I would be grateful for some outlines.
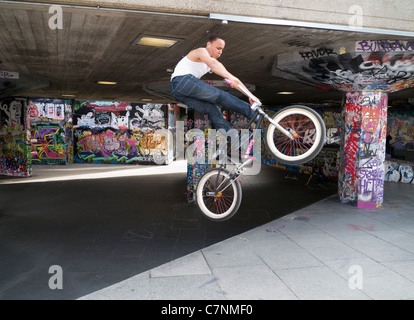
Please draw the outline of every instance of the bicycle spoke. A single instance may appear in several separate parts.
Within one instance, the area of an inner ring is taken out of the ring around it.
[[[326,129],[323,120],[317,112],[308,107],[299,105],[295,105],[284,108],[274,115],[272,119],[275,123],[269,125],[266,131],[265,142],[269,152],[275,157],[277,161],[286,164],[300,164],[305,163],[314,158],[320,151],[324,145],[326,134]],[[285,130],[280,131],[279,125]],[[281,133],[286,131],[290,134]]]
[[[203,197],[205,205],[210,211],[215,213],[219,215],[227,212],[232,205],[234,200],[234,194],[231,188],[227,188],[232,184],[230,182],[226,181],[225,177],[216,175],[209,178],[206,182],[203,189]],[[218,185],[220,189],[225,181],[229,183],[227,184],[223,190],[214,195],[207,195],[207,193],[216,193],[218,189],[216,186]]]
[[[278,151],[285,155],[295,157],[303,154],[307,152],[312,146],[315,141],[314,134],[309,135],[309,131],[315,130],[313,123],[310,118],[300,115],[290,115],[278,122],[285,130],[294,132],[297,136],[293,141],[289,138],[277,131],[274,132],[274,144]]]

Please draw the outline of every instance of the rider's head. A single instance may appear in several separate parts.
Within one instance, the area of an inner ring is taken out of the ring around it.
[[[207,43],[206,48],[211,57],[217,59],[221,56],[223,50],[225,45],[225,41],[220,36],[213,34],[211,34],[208,39]]]

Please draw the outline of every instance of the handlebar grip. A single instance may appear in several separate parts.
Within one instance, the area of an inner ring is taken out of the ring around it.
[[[261,104],[259,100],[258,100],[253,96],[252,95],[249,91],[247,91],[242,87],[244,86],[239,85],[238,87],[251,99],[256,102]],[[228,79],[224,79],[225,82],[230,85],[232,84],[232,81]]]

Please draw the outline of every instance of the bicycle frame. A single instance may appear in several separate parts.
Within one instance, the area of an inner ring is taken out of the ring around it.
[[[273,125],[281,132],[292,140],[296,139],[295,138],[295,133],[291,133],[285,129],[271,118],[271,117],[267,115],[261,107],[261,102],[254,97],[250,92],[245,90],[240,84],[239,87],[254,103],[249,107],[255,112],[253,117],[252,117],[244,128],[248,130],[259,115],[259,118],[256,124],[256,128],[261,128],[265,119]],[[227,149],[227,158],[231,163],[236,164],[234,171],[230,172],[229,177],[223,181],[221,183],[217,188],[216,186],[214,193],[208,193],[208,195],[213,195],[215,196],[222,192],[229,187],[231,182],[235,180],[241,175],[243,170],[247,165],[251,163],[252,159],[250,159],[240,164],[235,163],[228,155],[231,151],[231,148],[235,145],[232,143]],[[224,168],[224,164],[220,164],[217,177],[216,184],[217,185],[221,170],[225,169]],[[253,133],[249,135],[248,141],[253,141]],[[250,152],[251,144],[250,143],[247,152],[247,156]],[[224,79],[228,84],[232,84],[230,80]]]
[[[207,194],[210,195],[216,195],[219,193],[224,191],[229,186],[231,182],[238,178],[242,173],[242,171],[247,165],[251,163],[251,161],[246,161],[238,164],[233,162],[231,158],[228,155],[231,151],[233,144],[231,144],[227,149],[227,159],[232,163],[236,164],[234,171],[230,172],[229,178],[221,182],[222,183],[218,186],[213,194]],[[264,117],[268,115],[261,109],[259,105],[254,106],[254,103],[251,107],[255,112],[253,117],[252,117],[244,128],[247,129],[251,127],[257,116],[259,116],[259,119],[256,124],[257,128],[261,128],[263,123]],[[253,137],[254,133],[251,133],[248,138],[249,143],[249,147],[246,151],[246,156],[250,154],[251,148],[254,142]],[[220,171],[224,169],[224,164],[220,164],[219,169],[218,168],[219,174],[217,175],[216,186],[220,175]],[[248,160],[253,160],[252,158]]]
[[[261,116],[265,118],[281,132],[292,140],[294,140],[295,136],[295,133],[292,134],[281,126],[270,117],[266,114],[260,106],[262,105],[260,101],[255,98],[250,92],[246,90],[243,86],[239,85],[239,89],[247,96],[253,101],[253,103],[250,108],[255,111],[259,113]],[[231,80],[225,79],[224,81],[230,85],[232,83]],[[257,115],[256,115],[251,119],[255,119]],[[250,122],[248,126],[250,126],[252,122]]]

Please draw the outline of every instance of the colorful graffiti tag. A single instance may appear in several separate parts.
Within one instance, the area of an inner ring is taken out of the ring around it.
[[[31,161],[30,142],[29,138],[28,123],[27,99],[23,98],[18,98],[11,97],[0,99],[0,175],[30,177],[32,172]]]
[[[34,163],[38,162],[39,164],[43,159],[46,163],[55,162],[60,162],[66,163],[66,155],[65,134],[60,128],[59,126],[48,126],[36,125],[31,131],[32,159]]]

